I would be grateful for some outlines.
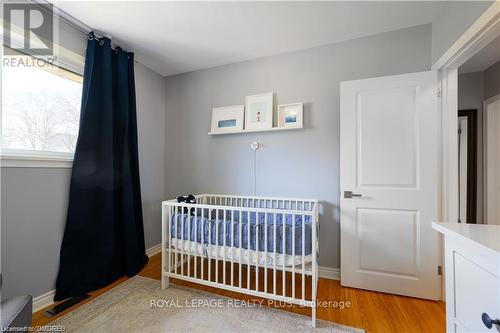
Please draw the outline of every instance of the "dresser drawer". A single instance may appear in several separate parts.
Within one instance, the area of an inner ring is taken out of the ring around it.
[[[481,317],[483,313],[487,313],[492,319],[500,319],[500,279],[477,264],[471,261],[455,251],[454,256],[454,281],[455,303],[455,319],[458,325],[469,332],[500,332],[500,327],[498,326],[488,329],[483,323]]]

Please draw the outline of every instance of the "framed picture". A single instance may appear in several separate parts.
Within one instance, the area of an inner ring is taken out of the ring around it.
[[[290,104],[278,105],[278,127],[283,128],[303,128],[303,103],[292,103]]]
[[[246,113],[245,128],[250,130],[255,129],[265,129],[272,128],[273,124],[273,93],[265,93],[267,94],[252,95],[246,97]]]
[[[243,130],[244,112],[244,105],[238,105],[236,106],[231,106],[225,107],[213,108],[212,112],[212,116],[211,133],[222,133],[234,131],[239,131]]]

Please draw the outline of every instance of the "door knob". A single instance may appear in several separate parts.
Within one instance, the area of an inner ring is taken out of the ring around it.
[[[362,194],[353,193],[352,191],[344,191],[344,198],[363,197],[362,196]]]
[[[498,319],[491,319],[489,315],[487,313],[483,313],[481,317],[482,320],[484,325],[489,329],[491,329],[493,326],[493,324],[498,325],[500,325],[500,320]]]

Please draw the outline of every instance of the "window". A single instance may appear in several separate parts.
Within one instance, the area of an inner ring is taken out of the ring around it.
[[[70,156],[74,153],[78,132],[83,78],[79,75],[43,61],[26,55],[9,56],[10,61],[3,64],[2,71],[2,106],[1,145],[3,152],[14,152],[15,155],[19,155]]]

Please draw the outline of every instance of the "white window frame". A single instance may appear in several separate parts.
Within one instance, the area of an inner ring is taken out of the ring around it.
[[[41,168],[71,168],[73,163],[74,153],[64,152],[41,151],[18,149],[1,148],[0,153],[0,168],[24,168],[28,167]]]
[[[71,168],[73,163],[74,153],[70,152],[61,152],[49,151],[33,150],[9,148],[0,148],[0,168],[25,168],[29,167],[36,168]],[[55,65],[61,68],[79,75],[83,76],[83,70],[74,68],[74,66],[69,65],[59,60]],[[36,55],[26,54],[36,59]]]

